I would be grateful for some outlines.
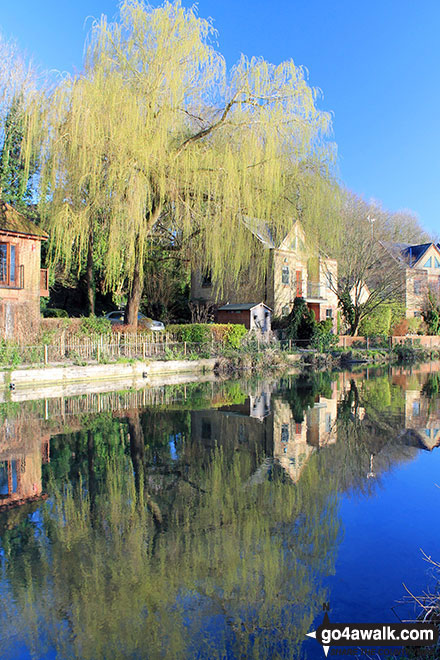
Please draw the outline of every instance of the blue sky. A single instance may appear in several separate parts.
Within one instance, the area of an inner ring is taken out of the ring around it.
[[[340,176],[348,187],[366,198],[380,200],[391,210],[410,209],[418,214],[425,228],[440,235],[439,203],[440,191],[440,87],[438,83],[440,68],[440,0],[294,0],[239,0],[199,0],[199,16],[211,16],[219,33],[219,48],[231,65],[242,52],[249,56],[260,55],[275,63],[289,58],[309,69],[309,83],[322,89],[323,95],[319,106],[333,113],[334,138],[338,145]],[[73,71],[81,68],[83,44],[87,29],[86,16],[115,15],[117,8],[116,0],[13,0],[1,4],[0,28],[6,37],[14,37],[22,48],[44,68]]]

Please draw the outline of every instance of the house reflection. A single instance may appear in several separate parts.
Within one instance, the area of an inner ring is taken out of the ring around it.
[[[6,418],[1,425],[0,430],[0,511],[38,499],[42,496],[42,464],[49,461],[50,434],[42,434],[41,429],[36,419],[10,419]]]
[[[192,441],[197,444],[202,444],[204,448],[220,446],[227,451],[236,451],[241,449],[252,450],[251,455],[257,459],[254,466],[258,471],[258,479],[271,470],[270,459],[280,465],[292,481],[297,482],[310,456],[321,447],[336,442],[337,386],[333,383],[331,389],[331,399],[317,394],[312,406],[304,410],[304,418],[302,422],[296,422],[291,404],[275,389],[273,384],[264,383],[260,385],[258,391],[248,396],[242,404],[191,412]]]
[[[313,405],[304,412],[304,418],[302,422],[296,422],[290,404],[281,398],[273,399],[273,455],[289,476],[293,482],[297,482],[308,460],[315,451],[324,446],[335,443],[337,438],[336,431],[337,403],[338,395],[337,384],[333,382],[331,386],[331,399],[317,393]]]
[[[407,388],[404,392],[405,396],[405,425],[406,429],[411,430],[417,434],[420,443],[425,449],[430,450],[440,446],[440,399],[432,397],[426,392],[426,387],[429,383],[429,377],[423,386],[418,381],[418,379],[413,379],[407,383]]]

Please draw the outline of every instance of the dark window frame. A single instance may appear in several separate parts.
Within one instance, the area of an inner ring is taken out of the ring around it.
[[[0,241],[0,287],[21,288],[20,284],[21,284],[19,257],[19,247],[16,243],[5,241]],[[3,266],[3,259],[1,255],[3,245],[6,249],[6,267],[4,273]],[[11,278],[11,254],[13,248],[13,262],[14,260],[13,278]]]

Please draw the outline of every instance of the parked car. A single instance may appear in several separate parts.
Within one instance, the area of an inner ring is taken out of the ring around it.
[[[153,331],[164,331],[165,327],[163,323],[159,321],[151,319],[139,312],[138,315],[138,325],[145,327]],[[118,310],[109,312],[104,316],[110,321],[112,325],[120,324],[124,324],[124,318],[125,312],[122,310]]]

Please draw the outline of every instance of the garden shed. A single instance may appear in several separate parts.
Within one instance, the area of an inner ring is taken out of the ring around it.
[[[249,330],[258,330],[262,333],[265,334],[271,331],[271,320],[272,310],[264,302],[258,303],[228,303],[218,308],[216,315],[217,323],[224,323],[243,324]]]

